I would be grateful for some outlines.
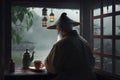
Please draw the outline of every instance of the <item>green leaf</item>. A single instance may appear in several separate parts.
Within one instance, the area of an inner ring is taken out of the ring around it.
[[[13,16],[11,18],[13,23],[16,24],[17,20],[17,18]]]
[[[15,26],[19,26],[18,29],[19,27],[20,32],[24,31],[25,28],[27,28],[27,32],[32,26],[33,22],[33,15],[31,11],[30,12],[30,8],[23,7],[19,6],[12,6],[11,11],[11,20],[15,25],[17,21],[18,20],[20,20],[21,23],[18,25]],[[22,39],[21,34],[18,32],[17,32],[16,28],[15,30],[13,26],[12,29],[13,27],[12,32],[12,41],[18,44],[19,44]],[[25,16],[27,16],[27,17],[26,25],[28,26],[23,26],[22,23],[23,21]]]
[[[30,12],[27,13],[29,18],[33,18],[33,14]]]
[[[24,14],[23,13],[19,13],[21,14],[18,14],[18,19],[22,22],[24,18]]]

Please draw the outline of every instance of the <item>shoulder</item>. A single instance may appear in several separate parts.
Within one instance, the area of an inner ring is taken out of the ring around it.
[[[87,40],[83,37],[79,35],[79,38],[82,43],[87,46],[90,46]]]
[[[61,40],[55,43],[54,46],[64,46],[70,43],[70,41],[69,37],[66,37]]]

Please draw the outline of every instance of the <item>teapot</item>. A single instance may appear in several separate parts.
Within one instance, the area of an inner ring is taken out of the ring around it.
[[[22,63],[23,67],[23,69],[28,69],[30,65],[34,58],[34,54],[35,52],[33,50],[32,55],[31,57],[30,54],[27,48],[26,51],[23,55]]]

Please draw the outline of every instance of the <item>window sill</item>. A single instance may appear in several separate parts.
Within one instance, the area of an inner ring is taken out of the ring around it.
[[[101,71],[100,69],[96,69],[95,72],[98,79],[99,80],[120,80],[120,76],[108,73],[109,72]]]
[[[36,72],[29,69],[24,70],[20,68],[15,69],[15,72],[11,73],[6,72],[5,74],[5,78],[4,76],[5,80],[28,80],[26,79],[33,80],[41,80],[41,79],[45,80],[49,78],[49,77],[48,73],[46,69],[44,71],[40,72]]]

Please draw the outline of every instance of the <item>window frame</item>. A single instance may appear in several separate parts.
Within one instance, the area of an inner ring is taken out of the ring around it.
[[[96,55],[100,56],[100,64],[101,64],[100,68],[95,67],[97,68],[95,69],[98,69],[100,71],[107,72],[103,70],[103,65],[104,67],[103,62],[104,62],[103,58],[105,57],[113,59],[112,60],[112,73],[109,74],[113,74],[117,75],[116,72],[115,67],[116,69],[116,59],[119,59],[120,61],[120,56],[115,55],[116,51],[115,53],[115,49],[116,43],[115,45],[115,40],[120,40],[120,35],[116,35],[115,33],[115,29],[116,25],[115,22],[116,20],[115,19],[116,15],[120,15],[120,11],[115,11],[115,4],[118,2],[115,0],[111,0],[112,2],[112,4],[111,3],[110,5],[112,5],[112,11],[111,13],[103,14],[104,1],[100,1],[102,2],[96,4],[100,5],[99,4],[101,5],[98,7],[97,6],[98,10],[100,7],[100,15],[95,16],[93,15],[94,11],[94,9],[96,9],[96,6],[93,7],[92,12],[92,19],[91,17],[92,25],[91,24],[92,32],[92,37],[91,35],[92,39],[92,48],[94,52],[94,55]],[[103,32],[103,18],[108,17],[111,16],[112,18],[112,35],[104,35]],[[111,55],[109,54],[104,54],[103,47],[104,46],[103,41],[105,39],[111,39],[112,41],[112,54]],[[94,19],[100,19],[100,35],[94,35]],[[100,47],[100,52],[98,52],[94,51],[94,39],[97,39],[95,38],[100,39],[101,46]],[[108,6],[110,4],[107,4]]]

